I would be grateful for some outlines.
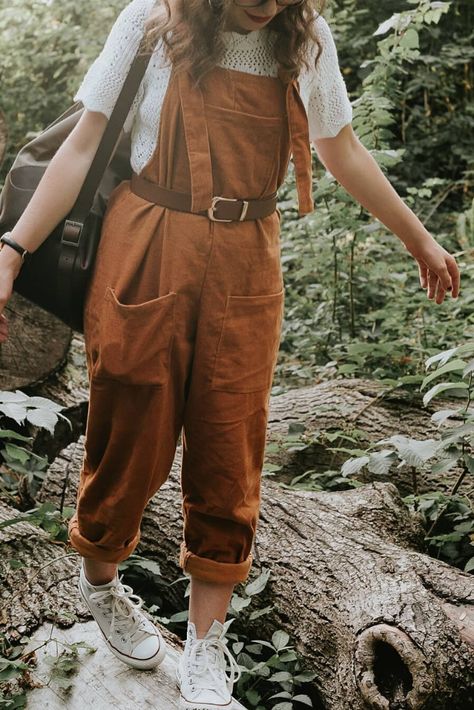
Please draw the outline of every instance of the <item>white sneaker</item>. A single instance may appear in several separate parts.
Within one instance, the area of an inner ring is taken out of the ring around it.
[[[176,672],[177,684],[180,690],[180,710],[230,710],[233,704],[232,691],[234,682],[239,679],[241,672],[238,664],[231,654],[226,644],[225,634],[232,619],[224,625],[215,618],[205,637],[201,639],[196,639],[196,629],[193,622],[188,621],[187,638],[184,651],[178,663]],[[226,675],[227,659],[230,667],[230,676]]]
[[[166,645],[159,631],[155,626],[140,609],[144,602],[139,596],[134,594],[130,586],[122,584],[117,574],[110,583],[96,586],[89,583],[85,575],[84,567],[82,563],[79,579],[79,589],[83,599],[102,632],[108,647],[112,653],[125,663],[137,669],[149,669],[159,664],[164,660],[166,653]]]

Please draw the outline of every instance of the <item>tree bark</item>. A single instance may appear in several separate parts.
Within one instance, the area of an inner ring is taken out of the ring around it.
[[[14,292],[6,307],[5,312],[9,322],[9,338],[0,346],[0,390],[16,390],[41,381],[45,379],[62,365],[66,358],[71,338],[71,330],[58,319]]]
[[[410,514],[392,483],[372,483],[347,492],[319,493],[286,490],[266,479],[263,485],[262,510],[256,538],[254,572],[265,566],[272,571],[269,584],[257,602],[262,606],[273,604],[273,612],[250,622],[239,616],[242,631],[255,638],[281,627],[289,633],[308,666],[318,674],[313,689],[316,704],[330,710],[374,708],[386,709],[419,708],[465,710],[474,699],[471,686],[474,679],[474,578],[457,569],[422,554],[423,531],[419,518]],[[170,477],[146,509],[138,553],[158,562],[166,579],[175,579],[182,574],[177,565],[178,546],[182,536],[179,477],[181,451],[179,447]],[[61,496],[73,504],[83,440],[65,450],[49,471],[41,497],[58,502]],[[69,470],[66,494],[64,468]]]

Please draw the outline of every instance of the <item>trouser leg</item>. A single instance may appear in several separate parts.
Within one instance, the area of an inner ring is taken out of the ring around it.
[[[127,386],[112,380],[96,380],[91,381],[89,411],[84,458],[81,472],[76,513],[69,523],[70,544],[83,556],[100,561],[117,563],[128,557],[138,544],[141,518],[147,502],[167,478],[174,458],[180,423],[165,389],[150,387]]]
[[[181,548],[180,563],[185,572],[206,581],[239,583],[247,579],[252,564],[252,548],[259,516],[261,473],[264,458],[265,436],[268,413],[266,393],[241,394],[222,392],[211,392],[197,404],[192,403],[185,418],[183,433],[182,483],[183,497],[184,537]]]

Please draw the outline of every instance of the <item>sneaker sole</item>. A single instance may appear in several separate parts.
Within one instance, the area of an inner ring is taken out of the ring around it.
[[[87,599],[82,589],[82,585],[79,583],[78,587],[82,598],[92,616],[96,622],[99,629],[103,637],[107,647],[116,657],[126,664],[138,670],[149,670],[161,664],[165,658],[167,650],[166,645],[161,636],[159,637],[160,645],[158,652],[152,658],[143,660],[135,659],[121,652],[110,644],[105,635],[98,621],[95,617],[90,607]]]
[[[233,698],[229,703],[223,704],[203,703],[199,703],[188,701],[182,696],[180,692],[179,703],[179,710],[231,710],[233,707]],[[178,689],[180,691],[180,685],[178,681],[176,681],[176,686]]]

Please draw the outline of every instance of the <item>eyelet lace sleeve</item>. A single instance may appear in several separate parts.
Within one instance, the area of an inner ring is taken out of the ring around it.
[[[144,32],[145,22],[156,0],[132,0],[120,13],[110,31],[102,50],[87,71],[74,97],[74,101],[81,101],[88,110],[101,112],[109,118],[124,82]],[[136,112],[143,95],[143,82],[142,82],[130,110],[123,128],[127,132],[131,131]]]
[[[330,27],[322,16],[318,16],[315,21],[317,35],[322,47],[316,68],[311,71],[307,81],[309,85],[307,89],[309,94],[308,105],[308,117],[310,136],[310,140],[336,136],[343,127],[352,121],[352,106],[349,99],[345,82],[340,70],[337,51]],[[316,46],[312,62],[313,68],[317,50]]]

